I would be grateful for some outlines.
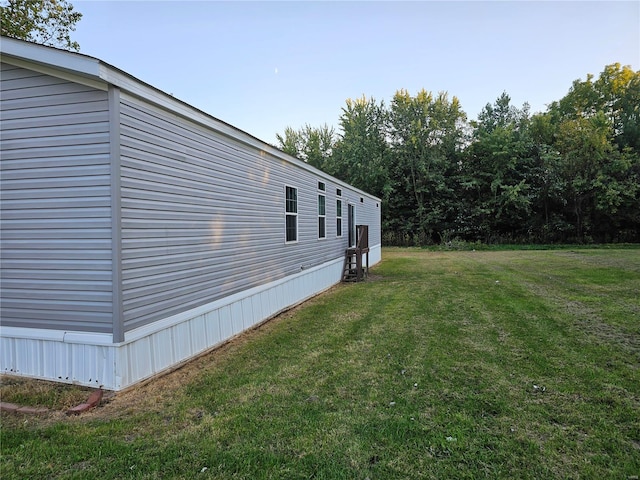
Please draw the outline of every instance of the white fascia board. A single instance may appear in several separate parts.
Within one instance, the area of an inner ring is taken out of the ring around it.
[[[98,77],[99,60],[85,55],[77,54],[59,49],[6,37],[2,37],[0,44],[0,50],[2,56],[7,55],[59,68],[94,77]]]
[[[106,91],[106,86],[94,81],[99,80],[100,61],[95,58],[50,47],[7,37],[2,37],[0,44],[0,56],[3,61],[18,66],[31,68],[42,73],[55,75],[59,77],[86,84]],[[88,83],[78,80],[77,76],[86,77],[94,82]],[[71,76],[63,74],[67,71]]]

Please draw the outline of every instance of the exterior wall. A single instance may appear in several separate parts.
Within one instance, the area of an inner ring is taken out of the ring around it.
[[[24,49],[37,51],[40,63],[31,70],[27,61],[13,59],[2,67],[1,110],[1,285],[0,372],[119,390],[172,367],[219,344],[287,308],[316,294],[341,280],[343,255],[348,241],[348,204],[356,207],[356,223],[370,225],[370,266],[381,260],[380,206],[377,200],[299,162],[258,141],[90,57],[54,50],[56,60],[70,61],[64,72],[45,62],[51,52],[45,47],[23,44]],[[298,242],[285,244],[285,186],[298,188]],[[326,238],[318,239],[318,194],[326,196]],[[342,199],[342,236],[336,236],[336,198]],[[75,76],[72,64],[84,68]],[[318,190],[319,180],[326,185],[324,193]]]
[[[125,332],[245,290],[272,282],[342,257],[347,244],[347,202],[356,204],[358,221],[371,222],[371,245],[379,244],[380,208],[372,198],[333,182],[331,177],[302,168],[124,93],[121,97],[122,261],[124,325]],[[298,243],[285,244],[285,185],[298,188]],[[326,239],[318,239],[318,193],[326,194]],[[336,238],[336,187],[342,189],[344,236]],[[318,191],[318,180],[326,184],[325,192]]]
[[[120,390],[171,368],[226,341],[239,333],[316,294],[336,283],[342,271],[342,260],[336,260],[295,274],[212,302],[129,332],[122,343],[111,343],[111,336],[104,334],[72,334],[31,329],[3,328],[3,334],[0,338],[0,363],[5,373],[105,388],[111,390]],[[371,256],[380,260],[380,246],[372,249]]]
[[[11,326],[93,332],[111,332],[112,300],[110,206],[109,128],[107,92],[58,78],[2,63],[0,101],[1,140],[0,145],[0,206],[2,255],[0,261],[0,277],[2,293],[2,327]]]

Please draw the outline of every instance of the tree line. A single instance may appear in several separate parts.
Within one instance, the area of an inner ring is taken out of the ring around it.
[[[383,200],[382,218],[383,242],[389,245],[422,245],[453,240],[490,243],[581,243],[640,242],[640,72],[616,63],[605,67],[597,78],[589,74],[585,80],[575,80],[564,98],[550,104],[545,112],[531,114],[526,103],[520,108],[514,106],[506,92],[484,107],[476,120],[468,121],[458,99],[445,93],[436,94],[423,90],[414,95],[404,90],[397,91],[388,105],[372,98],[347,99],[339,120],[339,132],[325,124],[319,127],[286,128],[277,138],[278,148]]]
[[[527,103],[517,109],[506,92],[484,107],[476,120],[468,121],[458,99],[443,93],[397,91],[388,105],[366,97],[347,100],[339,120],[339,132],[326,125],[315,127],[307,125],[297,130],[290,127],[277,136],[278,148],[383,200],[382,219],[384,244],[422,245],[459,239],[464,241],[538,243],[640,242],[640,72],[616,63],[605,67],[597,79],[592,75],[574,81],[565,97],[550,104],[545,112],[531,115]],[[82,16],[67,0],[0,0],[1,34],[71,50],[80,48],[69,36]]]

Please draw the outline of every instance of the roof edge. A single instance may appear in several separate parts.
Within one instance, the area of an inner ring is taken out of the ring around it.
[[[193,121],[233,139],[271,155],[340,185],[352,189],[377,201],[382,201],[378,197],[357,188],[284,152],[276,147],[177,98],[97,58],[80,53],[68,51],[53,47],[3,36],[0,39],[0,57],[7,56],[41,65],[52,69],[65,71],[77,75],[90,78],[91,80],[113,85],[132,95],[139,97],[189,120]]]
[[[100,78],[100,60],[86,55],[67,51],[48,46],[4,36],[0,38],[0,54],[27,60],[42,65],[70,71],[74,73],[91,77],[95,79]]]

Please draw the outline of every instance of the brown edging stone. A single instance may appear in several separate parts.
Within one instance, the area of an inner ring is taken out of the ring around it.
[[[104,390],[100,389],[93,392],[89,397],[86,402],[78,405],[66,411],[67,415],[78,415],[87,411],[97,406],[100,402],[103,396],[103,391]]]
[[[0,402],[0,409],[1,411],[5,411],[11,413],[15,413],[20,407],[21,406],[12,403],[4,402]]]
[[[7,402],[0,402],[0,411],[11,413],[25,414],[28,415],[39,415],[47,413],[50,411],[48,408],[23,406]],[[78,415],[98,406],[104,395],[102,388],[91,393],[86,402],[80,404],[66,411],[66,415]]]
[[[0,402],[0,410],[11,413],[16,413],[32,415],[38,415],[43,414],[48,412],[49,410],[48,408],[40,407],[35,407],[23,406],[7,402]]]

